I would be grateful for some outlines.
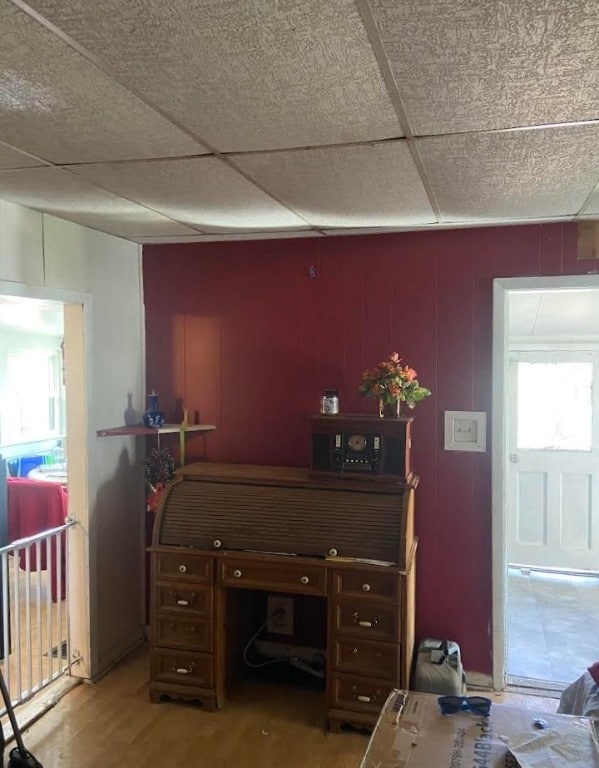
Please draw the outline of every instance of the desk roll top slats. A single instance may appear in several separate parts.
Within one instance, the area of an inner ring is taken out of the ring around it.
[[[198,463],[183,467],[164,494],[154,525],[152,552],[152,663],[150,687],[152,701],[164,696],[199,700],[210,709],[224,706],[227,652],[221,647],[228,643],[222,607],[229,589],[247,589],[324,597],[327,602],[327,711],[332,727],[344,722],[371,725],[391,687],[408,687],[414,640],[414,613],[413,602],[416,545],[413,532],[413,485],[371,483],[352,479],[315,479],[304,469]],[[389,561],[392,566],[365,564],[357,560]]]

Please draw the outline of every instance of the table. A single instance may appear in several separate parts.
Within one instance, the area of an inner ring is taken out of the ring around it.
[[[41,465],[31,470],[27,475],[28,479],[39,481],[60,484],[61,486],[66,487],[68,483],[68,478],[66,464],[47,464]]]

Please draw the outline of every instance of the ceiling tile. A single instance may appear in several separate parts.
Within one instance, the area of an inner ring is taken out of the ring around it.
[[[66,44],[5,0],[0,0],[0,24],[2,39],[0,50],[0,135],[4,141],[52,162],[58,163],[201,154],[204,148],[109,77]]]
[[[493,0],[415,0],[369,0],[388,59],[402,98],[410,127],[416,135],[457,132],[563,122],[597,118],[597,95],[599,91],[599,17],[597,0],[508,0],[504,2]]]
[[[48,213],[67,220],[112,234],[127,237],[138,235],[167,235],[192,234],[193,230],[122,198],[109,194],[66,172],[55,168],[36,168],[29,170],[0,171],[0,198]]]
[[[435,217],[405,141],[395,141],[368,145],[294,151],[237,155],[231,157],[232,161],[265,188],[315,226],[324,227],[396,226],[435,221]]]
[[[206,232],[232,231],[241,230],[307,228],[307,223],[266,194],[220,159],[211,156],[187,160],[104,164],[73,166],[72,171],[109,190],[146,205],[179,221],[199,227]]]
[[[481,134],[455,135],[416,140],[416,144],[444,220],[455,221],[547,218],[577,214],[599,178],[599,125],[581,126],[523,130]]]
[[[32,0],[28,4],[92,53],[110,64],[118,75],[188,127],[210,145],[222,151],[279,148],[370,140],[402,136],[401,130],[354,0],[228,0],[224,2],[193,2],[186,0],[105,1],[73,0],[59,4],[54,0]]]
[[[0,143],[0,170],[7,169],[12,169],[42,166],[43,163],[19,151]]]

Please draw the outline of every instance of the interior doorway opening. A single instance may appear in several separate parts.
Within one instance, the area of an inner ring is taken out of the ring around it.
[[[513,686],[558,691],[580,676],[597,657],[596,638],[599,634],[599,385],[599,279],[595,276],[495,280],[494,332],[493,461],[493,626],[494,684],[497,689]]]
[[[16,480],[27,479],[39,484],[59,483],[68,501],[68,545],[61,550],[67,555],[64,565],[69,574],[69,589],[61,598],[65,608],[62,616],[70,616],[62,638],[57,641],[57,656],[64,656],[63,646],[72,649],[64,664],[74,677],[89,677],[89,598],[87,536],[88,504],[88,481],[87,477],[88,443],[86,413],[86,360],[84,348],[87,297],[42,289],[23,294],[23,287],[3,284],[0,299],[0,390],[3,395],[0,426],[0,453]],[[27,589],[28,596],[36,590]],[[46,575],[40,576],[43,584]]]

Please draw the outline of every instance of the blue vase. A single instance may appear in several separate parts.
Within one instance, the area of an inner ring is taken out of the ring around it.
[[[146,427],[156,428],[161,427],[164,423],[164,413],[158,408],[158,395],[153,392],[148,397],[150,405],[148,409],[142,415],[143,423]]]

